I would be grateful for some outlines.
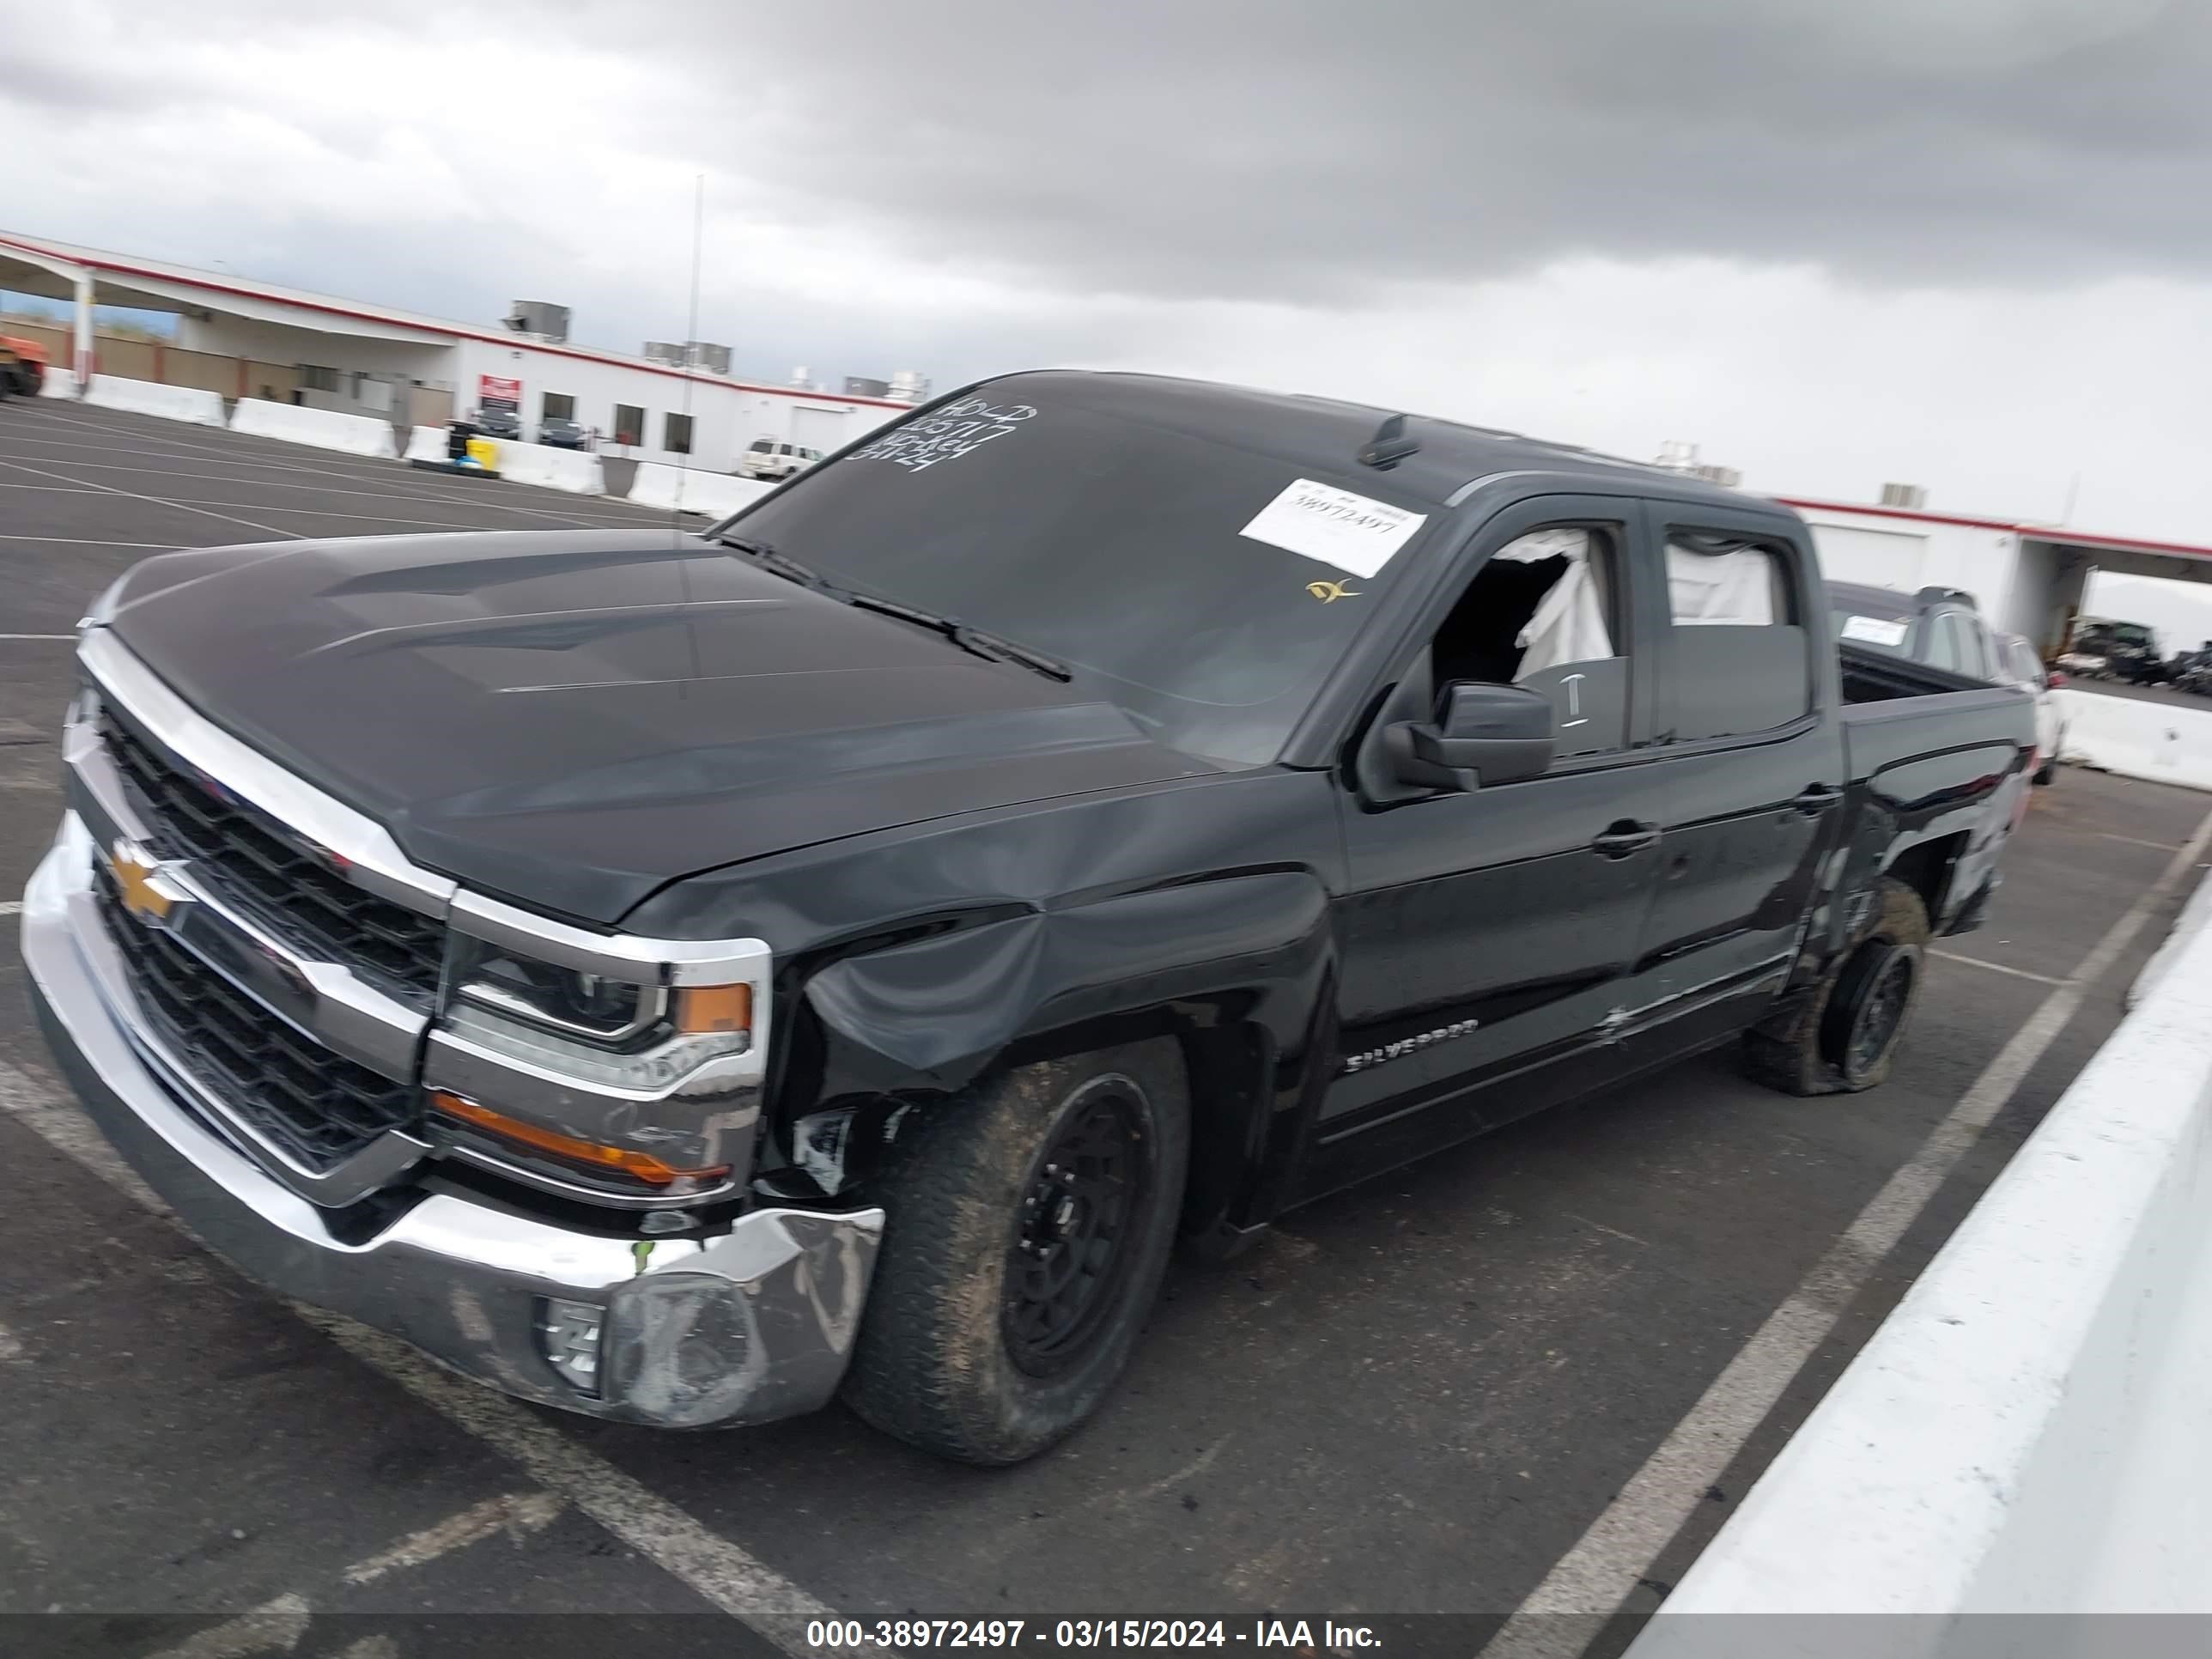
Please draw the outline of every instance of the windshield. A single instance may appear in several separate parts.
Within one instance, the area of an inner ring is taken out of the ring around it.
[[[1153,425],[1141,403],[1072,377],[1026,376],[894,427],[745,513],[731,531],[810,567],[828,581],[963,622],[1055,659],[1073,671],[1077,688],[1118,704],[1162,743],[1233,765],[1272,762],[1406,557],[1425,515],[1390,501],[1388,477],[1346,466],[1341,488],[1302,477],[1300,466],[1219,437]],[[1328,559],[1291,550],[1292,543],[1326,550]]]

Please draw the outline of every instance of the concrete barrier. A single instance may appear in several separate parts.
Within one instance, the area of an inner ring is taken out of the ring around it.
[[[222,427],[225,422],[222,398],[214,392],[95,373],[91,378],[83,401],[94,406],[152,416],[198,424]]]
[[[236,404],[230,422],[231,430],[367,457],[397,459],[398,453],[392,427],[386,421],[256,398],[242,398]]]
[[[71,370],[49,366],[42,379],[40,393],[43,398],[73,398],[78,394],[76,378]]]
[[[633,503],[720,519],[741,509],[775,487],[774,483],[706,471],[655,463],[640,463],[627,498]]]
[[[2063,757],[2123,775],[2212,790],[2212,702],[2201,708],[2067,689],[2057,691],[2067,720]]]
[[[412,428],[402,459],[413,460],[446,461],[448,458],[447,432],[446,428],[417,425]]]
[[[1962,1615],[2212,1612],[2212,930],[2181,934],[2176,957],[2075,1080],[1645,1626],[1629,1659],[1881,1652],[1894,1656],[2112,1651],[2116,1631],[2076,1630],[2061,1644],[2008,1647],[1996,1638],[2018,1626]],[[1814,1618],[1839,1613],[1915,1615],[1882,1621]]]
[[[539,445],[499,441],[497,470],[506,481],[586,495],[606,494],[603,470],[597,454]]]

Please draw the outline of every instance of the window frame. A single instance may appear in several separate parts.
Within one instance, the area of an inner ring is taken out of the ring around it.
[[[1815,579],[1808,536],[1802,526],[1701,504],[1657,498],[1645,501],[1646,536],[1658,599],[1657,634],[1653,653],[1657,664],[1654,753],[1672,758],[1787,742],[1818,729],[1838,696],[1833,671],[1824,666],[1835,657],[1826,590]],[[1674,737],[1679,667],[1676,647],[1680,634],[1698,626],[1675,623],[1666,578],[1666,550],[1675,532],[1733,538],[1759,544],[1782,557],[1793,620],[1805,642],[1807,706],[1803,713],[1776,726],[1749,732],[1685,739]]]
[[[1520,538],[1543,529],[1584,529],[1611,538],[1616,547],[1613,605],[1620,635],[1612,642],[1628,662],[1626,748],[1555,758],[1541,775],[1495,788],[1522,788],[1557,778],[1635,764],[1654,758],[1650,735],[1657,672],[1650,627],[1651,566],[1644,504],[1634,497],[1564,493],[1523,497],[1482,520],[1444,557],[1406,621],[1390,631],[1401,643],[1382,663],[1360,705],[1368,711],[1347,744],[1351,775],[1369,795],[1368,776],[1385,769],[1378,757],[1386,708],[1416,671],[1428,676],[1431,707],[1442,687],[1433,676],[1432,645],[1440,626],[1492,555]]]
[[[679,411],[664,411],[662,450],[666,453],[689,456],[694,453],[696,433],[694,416]],[[682,422],[682,443],[677,441],[677,424]]]
[[[644,406],[627,405],[617,404],[614,405],[612,426],[613,441],[618,447],[643,447],[645,434],[649,426],[649,410]],[[623,417],[626,412],[634,412],[638,418],[635,428],[625,428]]]
[[[540,422],[560,420],[574,422],[577,418],[575,412],[575,398],[574,394],[544,392],[541,395]],[[557,414],[551,406],[556,400],[566,406]]]

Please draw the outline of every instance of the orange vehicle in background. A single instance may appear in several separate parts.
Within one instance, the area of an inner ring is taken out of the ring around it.
[[[39,395],[48,365],[48,354],[45,345],[28,339],[0,334],[0,397],[11,393],[29,397]]]

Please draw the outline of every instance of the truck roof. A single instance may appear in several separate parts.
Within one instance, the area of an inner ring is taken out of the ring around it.
[[[1615,482],[1632,477],[1640,488],[1741,507],[1765,500],[1648,465],[1570,445],[1379,405],[1164,375],[1116,372],[1048,370],[1012,374],[983,384],[992,394],[1060,385],[1114,412],[1158,425],[1187,425],[1194,435],[1273,453],[1295,467],[1325,476],[1370,474],[1395,493],[1443,506],[1471,481],[1510,471],[1579,475]],[[1403,418],[1403,435],[1419,447],[1389,469],[1369,468],[1358,459],[1389,420]]]

